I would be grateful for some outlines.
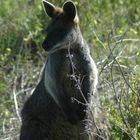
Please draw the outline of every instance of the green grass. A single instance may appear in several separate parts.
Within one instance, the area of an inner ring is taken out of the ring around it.
[[[129,140],[133,139],[140,140],[140,58],[140,0],[121,0],[115,1],[105,0],[75,0],[79,14],[81,30],[82,30],[84,36],[91,47],[93,57],[97,63],[99,71],[99,93],[104,112],[111,125],[111,134],[113,140]],[[0,6],[0,78],[0,140],[13,140],[18,137],[20,125],[20,111],[23,105],[23,104],[30,95],[39,80],[41,74],[42,68],[46,58],[45,54],[42,48],[40,47],[44,36],[42,30],[46,28],[49,18],[46,17],[42,8],[41,1],[35,0],[34,1],[30,0],[0,0]],[[37,47],[36,53],[31,53],[32,49],[29,39],[31,34],[32,35]],[[50,2],[58,4],[58,6],[62,6],[64,0],[59,1],[55,0],[51,0]]]

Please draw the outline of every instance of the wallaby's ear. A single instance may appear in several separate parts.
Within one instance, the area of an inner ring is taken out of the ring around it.
[[[68,2],[64,3],[63,7],[63,11],[67,18],[71,20],[74,20],[75,16],[76,18],[77,12],[76,8],[73,2],[71,1],[66,1]]]
[[[45,0],[41,1],[43,2],[44,9],[47,15],[52,18],[55,17],[56,9],[56,7],[52,4],[49,2]]]

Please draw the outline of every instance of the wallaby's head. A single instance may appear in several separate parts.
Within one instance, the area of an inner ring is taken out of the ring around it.
[[[77,40],[78,36],[78,22],[77,11],[75,6],[73,2],[71,1],[69,1],[65,2],[62,8],[55,7],[54,5],[45,0],[43,0],[43,5],[46,13],[52,20],[48,26],[47,31],[46,29],[47,34],[45,39],[42,45],[42,46],[45,50],[49,52],[53,52],[57,50],[65,48],[72,44]]]

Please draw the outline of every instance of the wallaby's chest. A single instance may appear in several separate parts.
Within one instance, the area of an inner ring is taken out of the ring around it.
[[[59,84],[62,86],[65,93],[69,93],[68,94],[67,96],[72,96],[72,93],[76,94],[76,92],[78,96],[78,87],[75,87],[79,85],[78,84],[82,83],[85,78],[86,77],[88,76],[89,78],[92,73],[93,69],[91,65],[91,61],[89,55],[91,54],[86,54],[85,52],[78,50],[69,50],[65,49],[67,50],[62,50],[50,55],[48,58],[48,61],[46,65],[45,76],[46,85],[48,89],[52,90],[52,88],[53,88]],[[69,94],[70,91],[71,94]]]
[[[89,57],[90,54],[88,54],[84,52],[77,49],[73,50],[72,50],[64,49],[66,50],[62,50],[50,55],[48,58],[48,61],[46,67],[47,68],[49,73],[51,74],[52,73],[53,75],[58,74],[62,74],[63,76],[63,73],[72,74],[75,72],[76,73],[82,74],[87,73],[91,66],[90,64],[91,62],[89,61],[91,61]]]

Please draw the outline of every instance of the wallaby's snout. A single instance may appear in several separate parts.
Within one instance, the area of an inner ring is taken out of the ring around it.
[[[46,51],[48,51],[48,52],[52,50],[53,51],[58,50],[56,49],[61,49],[59,48],[61,44],[61,48],[65,45],[63,45],[65,42],[65,40],[68,35],[71,31],[71,27],[67,27],[59,20],[57,21],[55,22],[57,23],[54,23],[53,27],[48,27],[47,35],[45,39],[42,44],[43,49]]]

